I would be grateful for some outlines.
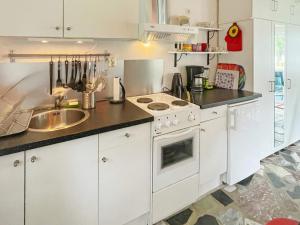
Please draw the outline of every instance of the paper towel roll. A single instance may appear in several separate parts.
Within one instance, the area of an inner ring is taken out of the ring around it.
[[[120,86],[119,82],[120,84],[120,79],[119,77],[115,77],[113,80],[113,100],[115,101],[119,101],[120,99]]]

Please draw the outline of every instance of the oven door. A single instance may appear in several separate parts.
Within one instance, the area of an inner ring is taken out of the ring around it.
[[[199,153],[200,149],[199,145],[200,137],[199,138],[200,129],[198,126],[187,129],[153,138],[153,191],[155,192],[164,188],[170,185],[174,184],[199,172]]]

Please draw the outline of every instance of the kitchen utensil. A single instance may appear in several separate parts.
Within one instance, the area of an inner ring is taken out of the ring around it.
[[[86,89],[87,77],[87,58],[85,58],[84,66],[83,71],[83,75],[82,79],[83,85],[83,91],[87,90]]]
[[[50,80],[50,95],[54,94],[53,93],[53,73],[54,65],[52,60],[52,56],[51,59],[51,60],[49,64],[49,68]]]
[[[82,108],[85,109],[91,109],[95,108],[95,92],[88,92],[84,91],[83,93],[82,91]]]
[[[109,103],[116,104],[120,104],[125,102],[126,94],[125,89],[121,82],[121,78],[119,77],[115,77],[113,80],[113,99],[109,101],[111,102]]]
[[[78,64],[79,79],[79,80],[77,84],[76,88],[78,92],[82,92],[83,90],[82,74],[81,62],[79,59]]]
[[[69,62],[67,58],[66,57],[65,64],[65,82],[64,87],[67,88],[68,88],[68,78],[69,66]]]
[[[172,84],[172,89],[171,89],[173,96],[180,98],[182,98],[182,96],[184,88],[181,75],[180,73],[176,73],[173,75]]]
[[[61,72],[61,62],[59,57],[58,64],[58,74],[56,83],[56,87],[62,87]]]
[[[71,70],[71,77],[69,85],[69,87],[73,89],[74,91],[75,87],[75,63],[74,59],[72,59],[71,66],[72,67]]]

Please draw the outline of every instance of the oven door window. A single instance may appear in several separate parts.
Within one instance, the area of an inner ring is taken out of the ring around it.
[[[166,167],[172,166],[185,160],[193,158],[193,154],[194,138],[191,138],[184,140],[164,146],[161,147],[161,169],[168,168]]]

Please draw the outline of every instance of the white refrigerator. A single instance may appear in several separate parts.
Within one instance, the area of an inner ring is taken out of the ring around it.
[[[237,183],[243,180],[253,174],[257,172],[260,168],[260,158],[261,154],[260,139],[264,137],[260,135],[264,134],[260,128],[260,123],[259,119],[260,109],[258,100],[254,100],[246,102],[228,106],[228,166],[226,180],[226,184],[232,185]]]

